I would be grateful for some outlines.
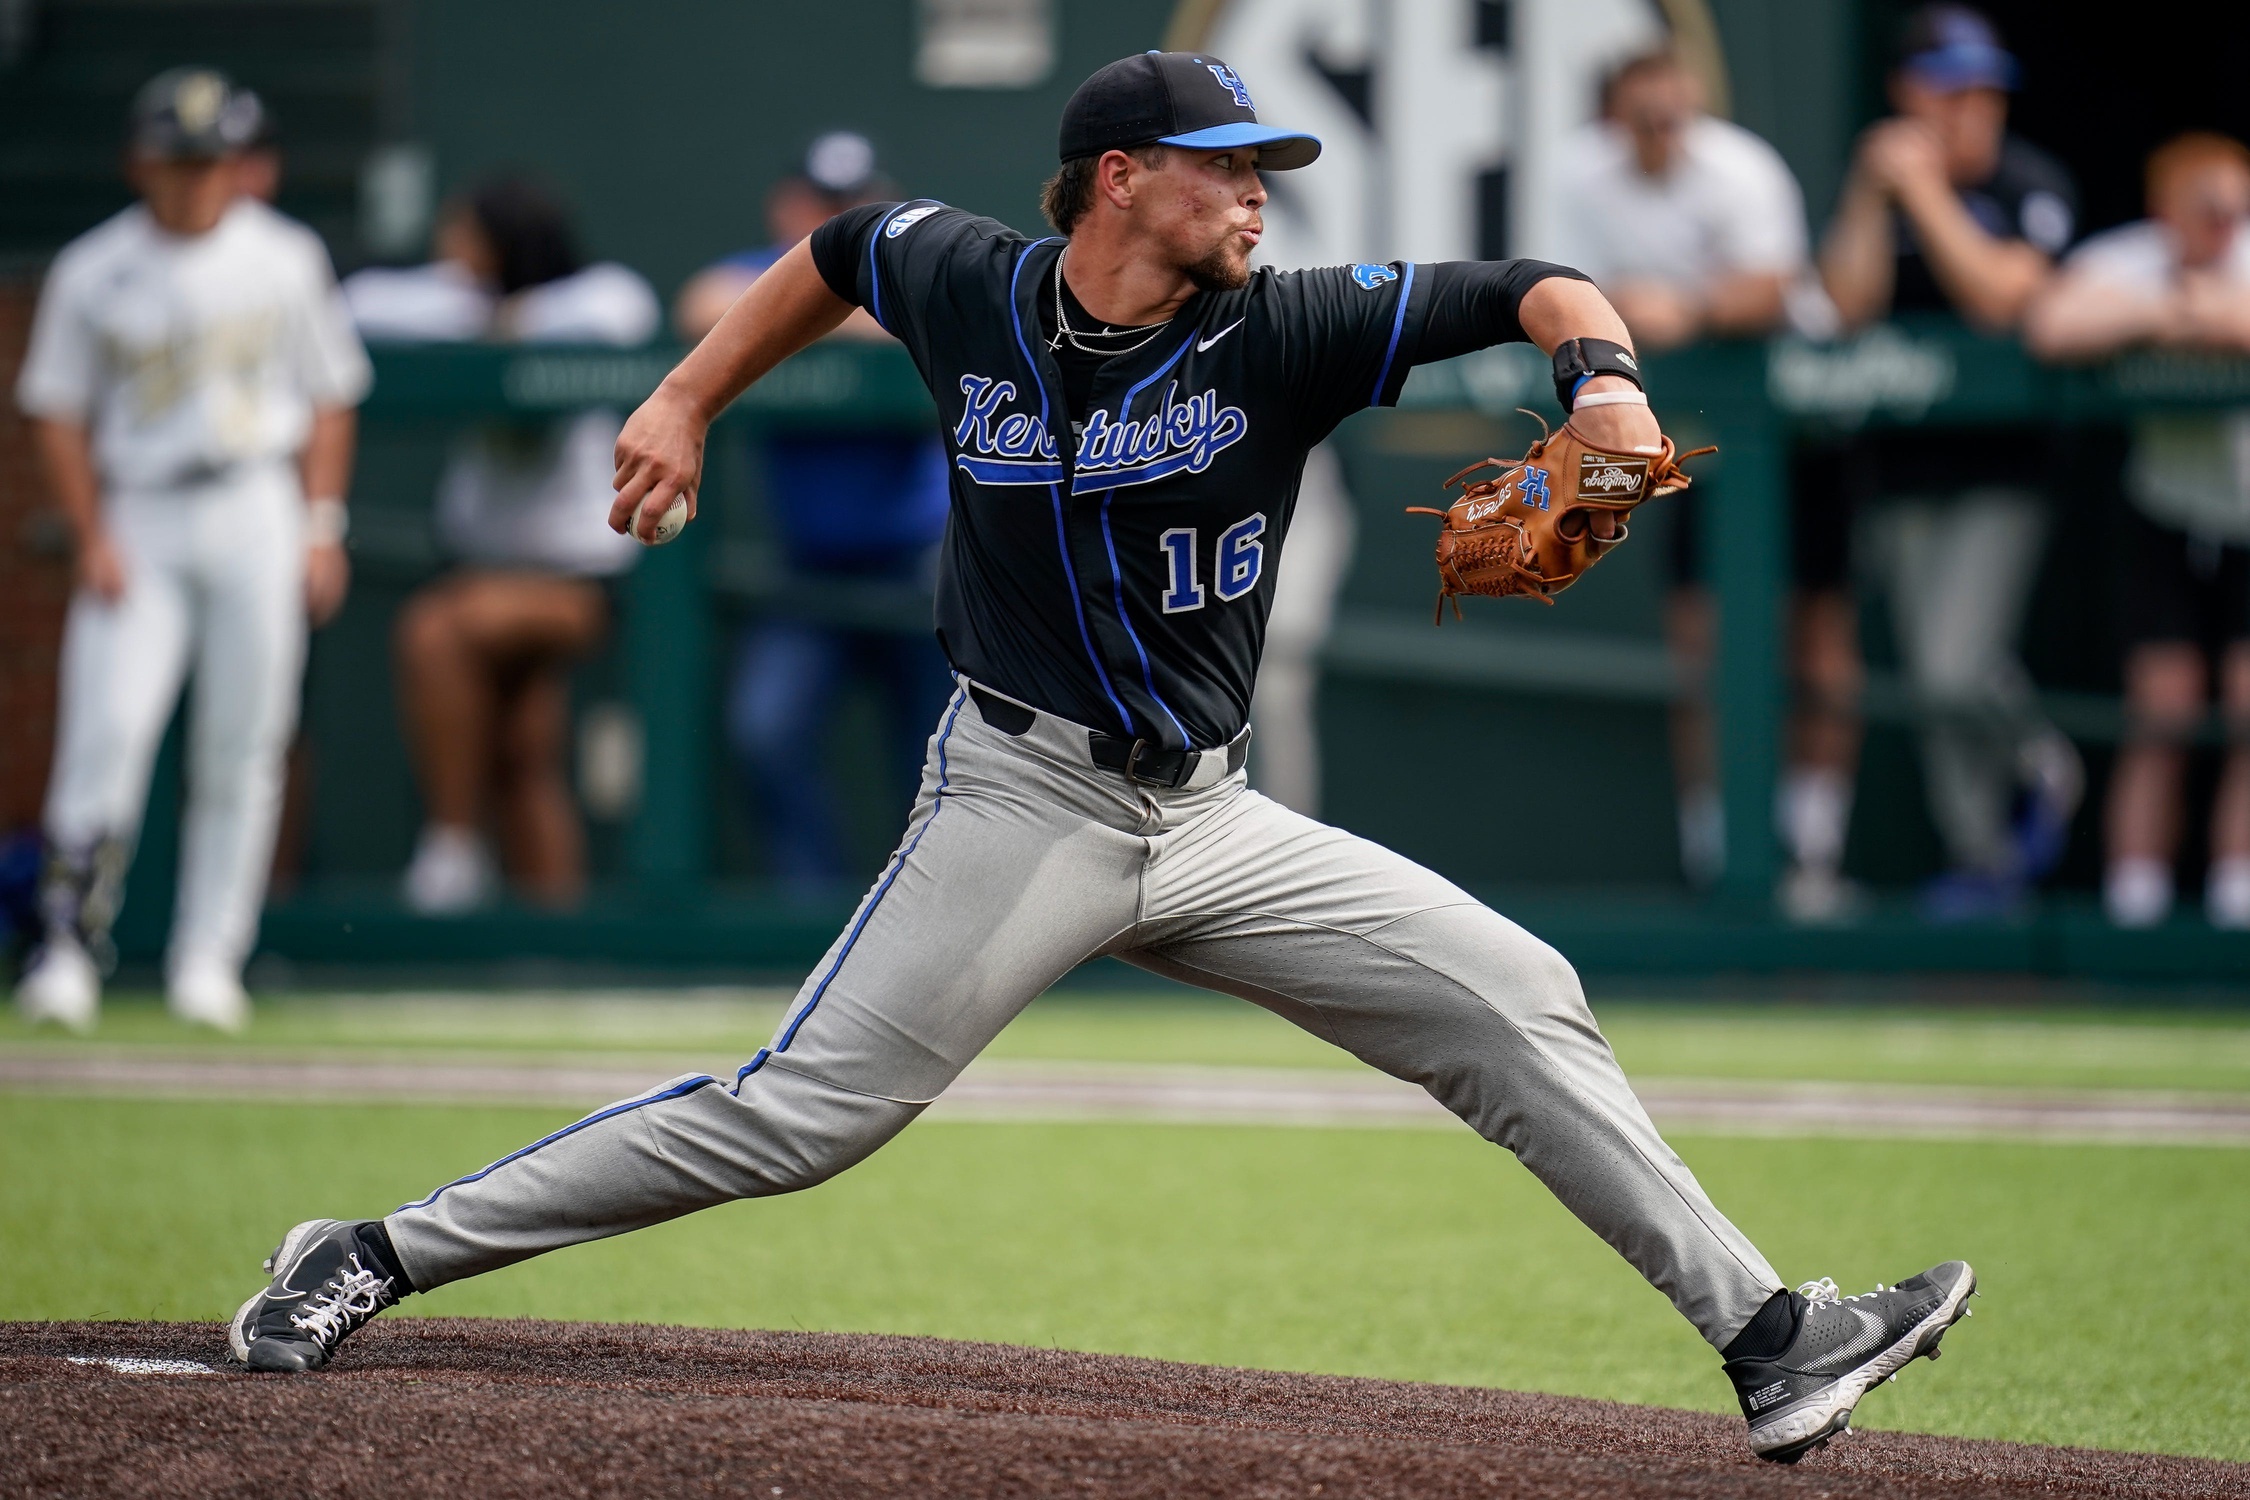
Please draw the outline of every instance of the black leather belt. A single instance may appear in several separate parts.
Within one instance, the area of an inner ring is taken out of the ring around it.
[[[1246,729],[1224,748],[1208,750],[1163,748],[1143,739],[1128,740],[1098,731],[1090,732],[1090,756],[1096,766],[1120,772],[1131,782],[1177,789],[1188,784],[1207,756],[1224,758],[1227,776],[1241,769],[1246,760],[1249,735]]]
[[[1145,739],[1128,739],[1097,730],[1089,731],[1089,756],[1094,766],[1118,772],[1134,783],[1176,789],[1189,784],[1206,756],[1223,757],[1226,776],[1239,771],[1246,761],[1250,734],[1247,727],[1223,748],[1208,750],[1163,747]],[[987,725],[1015,737],[1027,732],[1037,720],[1037,712],[972,685],[969,691]],[[1207,785],[1224,778],[1212,777]]]

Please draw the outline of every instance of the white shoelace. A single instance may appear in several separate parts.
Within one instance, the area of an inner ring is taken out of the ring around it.
[[[1882,1294],[1887,1289],[1879,1282],[1872,1292],[1845,1297],[1831,1277],[1824,1277],[1804,1283],[1797,1288],[1797,1294],[1813,1305],[1830,1304],[1839,1305],[1843,1302]]]
[[[363,1267],[356,1253],[347,1259],[345,1271],[310,1296],[301,1311],[290,1314],[289,1323],[328,1350],[346,1334],[395,1300],[390,1295],[390,1281]]]

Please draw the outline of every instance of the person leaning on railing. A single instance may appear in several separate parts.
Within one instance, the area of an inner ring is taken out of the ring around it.
[[[1570,185],[1552,207],[1553,245],[1540,253],[1589,273],[1617,308],[1644,353],[1708,337],[1764,336],[1788,326],[1815,337],[1833,332],[1835,314],[1810,271],[1803,194],[1777,150],[1752,132],[1708,114],[1702,84],[1672,51],[1662,50],[1627,59],[1604,80],[1601,118],[1570,138],[1555,181]],[[1782,831],[1792,861],[1779,893],[1785,910],[1800,921],[1848,916],[1858,895],[1840,876],[1859,738],[1855,705],[1862,676],[1847,564],[1850,517],[1833,484],[1793,486],[1791,652],[1793,676],[1802,686],[1780,801]],[[1699,508],[1711,499],[1701,483],[1677,502],[1671,523],[1672,591],[1666,607],[1666,636],[1692,690],[1674,703],[1671,724],[1682,870],[1694,886],[1715,883],[1725,865],[1724,827],[1708,704],[1701,690],[1713,654],[1714,611],[1698,557]]]
[[[484,828],[495,825],[509,876],[518,894],[541,904],[568,906],[582,894],[586,877],[583,832],[566,776],[571,666],[599,647],[613,611],[604,582],[633,566],[638,547],[604,526],[620,413],[596,409],[554,419],[483,424],[458,439],[437,486],[438,541],[459,566],[416,592],[399,611],[395,638],[400,704],[426,817],[402,887],[409,906],[430,913],[460,912],[490,899],[496,883]],[[448,207],[437,230],[437,260],[420,268],[365,270],[345,280],[343,291],[359,329],[370,339],[640,344],[654,336],[662,316],[654,292],[637,273],[617,263],[581,263],[565,212],[543,189],[521,179],[500,179],[478,186]]]
[[[2205,908],[2215,926],[2250,928],[2250,409],[2227,412],[2165,412],[2138,417],[2126,477],[2128,507],[2121,579],[2125,690],[2134,726],[2113,773],[2106,810],[2105,907],[2120,926],[2153,926],[2169,914],[2182,817],[2185,740],[2203,720],[2214,674],[2232,742],[2211,812]],[[2077,250],[2026,320],[2025,337],[2036,353],[2054,359],[2091,359],[2141,344],[2250,354],[2250,148],[2225,136],[2191,132],[2159,148],[2146,165],[2148,219],[2095,236]]]
[[[930,631],[848,625],[769,608],[758,611],[742,631],[728,685],[722,725],[731,759],[766,823],[769,872],[779,884],[803,895],[834,896],[854,878],[831,762],[831,737],[847,688],[855,682],[871,691],[880,713],[889,791],[901,803],[912,801],[929,733],[953,685],[947,662]],[[770,435],[757,444],[769,522],[789,579],[805,594],[835,598],[875,584],[903,592],[930,588],[949,509],[948,460],[934,421],[918,430],[881,427]],[[687,343],[699,342],[748,288],[794,246],[839,212],[893,196],[895,189],[879,172],[873,144],[855,132],[834,130],[810,143],[800,171],[776,183],[765,199],[767,244],[726,257],[693,275],[674,299],[673,329]],[[864,309],[856,309],[829,338],[896,345]]]
[[[2014,644],[2040,563],[2048,522],[2043,483],[2048,443],[2038,427],[2014,426],[1870,433],[1843,472],[1880,502],[1862,536],[1885,583],[1902,667],[1915,690],[1935,711],[1920,733],[1928,805],[1952,866],[1924,892],[1927,912],[1939,919],[1973,918],[2012,911],[2060,858],[2083,785],[2082,765],[2072,744],[2044,718]],[[2073,236],[2073,183],[2057,161],[2006,131],[2007,94],[2019,71],[1987,20],[1968,8],[1941,4],[1914,15],[1888,89],[1896,113],[1864,133],[1821,253],[1822,280],[1848,328],[1895,313],[1951,311],[1987,332],[2013,330]]]

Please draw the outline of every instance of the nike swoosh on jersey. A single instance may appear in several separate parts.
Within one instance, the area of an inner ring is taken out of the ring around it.
[[[1241,326],[1245,319],[1239,317],[1235,322],[1216,334],[1204,339],[1199,339],[1196,348],[1198,353],[1206,351]]]

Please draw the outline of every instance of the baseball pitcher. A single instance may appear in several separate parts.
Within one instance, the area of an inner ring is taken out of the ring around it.
[[[209,69],[177,69],[148,83],[134,105],[128,170],[142,201],[75,240],[58,255],[42,291],[17,392],[77,544],[77,585],[66,620],[60,671],[59,726],[45,810],[44,938],[17,991],[25,1015],[86,1030],[95,1022],[109,932],[145,804],[153,759],[189,672],[195,677],[180,881],[166,969],[169,1006],[182,1019],[233,1031],[249,1016],[239,972],[254,940],[272,852],[287,744],[295,721],[308,614],[321,621],[340,607],[349,575],[341,547],[355,408],[370,385],[369,363],[341,308],[326,250],[312,232],[240,192],[235,159],[259,129],[257,104]]]
[[[231,1328],[233,1354],[256,1370],[313,1370],[356,1328],[403,1295],[722,1202],[807,1188],[862,1160],[911,1122],[1028,1002],[1086,958],[1101,953],[1263,1005],[1432,1095],[1535,1172],[1577,1216],[1644,1274],[1726,1359],[1761,1455],[1786,1462],[1842,1430],[1866,1389],[1939,1341],[1975,1284],[1959,1261],[1849,1300],[1824,1281],[1791,1292],[1659,1136],[1620,1071],[1564,959],[1451,883],[1378,846],[1285,809],[1244,786],[1245,718],[1305,454],[1351,412],[1394,402],[1412,365],[1519,338],[1554,352],[1568,427],[1455,505],[1440,543],[1445,592],[1553,594],[1620,537],[1625,498],[1679,483],[1616,314],[1583,276],[1541,263],[1370,264],[1285,274],[1251,270],[1268,172],[1309,166],[1320,143],[1258,122],[1244,81],[1215,56],[1149,53],[1103,67],[1069,101],[1045,208],[1059,235],[1037,240],[931,200],[870,205],[835,217],[751,287],[622,432],[612,524],[646,538],[677,495],[694,502],[708,422],[750,383],[862,306],[909,348],[939,405],[953,478],[936,625],[957,676],[902,843],[764,1047],[732,1077],[683,1076],[607,1108],[376,1221],[311,1220],[291,1230]]]

